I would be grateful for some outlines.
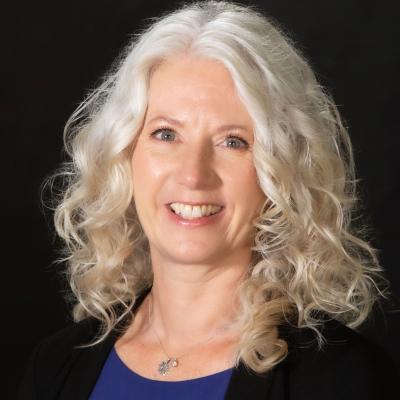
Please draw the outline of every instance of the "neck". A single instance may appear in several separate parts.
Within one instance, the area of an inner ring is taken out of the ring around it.
[[[145,307],[149,307],[151,301],[150,328],[169,349],[181,349],[202,341],[211,336],[226,338],[236,334],[238,327],[234,323],[238,312],[237,289],[249,267],[250,263],[250,256],[244,257],[240,263],[235,255],[236,263],[229,263],[229,259],[224,266],[214,267],[205,265],[199,266],[163,265],[153,262],[154,281],[151,291],[151,299],[147,299]]]

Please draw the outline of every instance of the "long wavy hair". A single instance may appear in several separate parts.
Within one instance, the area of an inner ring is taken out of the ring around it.
[[[363,225],[353,223],[358,196],[352,147],[347,130],[330,95],[318,82],[309,64],[285,32],[258,8],[224,1],[198,1],[150,19],[147,26],[134,36],[95,89],[91,90],[67,121],[64,132],[65,151],[70,159],[44,180],[43,188],[51,187],[55,229],[63,244],[60,257],[56,262],[67,266],[61,272],[68,283],[66,298],[73,306],[72,315],[75,323],[89,316],[101,321],[98,337],[89,346],[99,343],[124,320],[130,323],[134,317],[132,307],[140,294],[152,285],[153,276],[148,241],[139,222],[133,199],[131,159],[135,139],[140,132],[147,106],[149,82],[152,73],[164,60],[173,55],[188,54],[220,61],[231,74],[238,94],[254,122],[253,158],[260,186],[267,199],[258,218],[254,221],[255,237],[248,273],[239,286],[241,337],[236,357],[236,366],[240,359],[255,372],[266,372],[288,355],[288,344],[279,334],[278,326],[287,321],[300,328],[306,327],[314,329],[320,349],[323,345],[321,312],[355,329],[368,318],[376,301],[386,296],[387,284],[376,251],[368,242]]]

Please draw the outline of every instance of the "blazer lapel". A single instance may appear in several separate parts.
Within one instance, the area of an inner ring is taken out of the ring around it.
[[[87,400],[96,383],[105,362],[116,340],[116,338],[111,333],[103,342],[93,347],[83,349],[79,349],[75,355],[75,361],[67,380],[66,380],[62,391],[58,400]]]
[[[116,328],[100,343],[92,347],[81,349],[75,349],[73,354],[72,367],[59,396],[57,400],[87,400],[95,385],[108,356],[112,349],[119,335]],[[132,309],[133,312],[142,302],[151,289],[147,289],[139,295]],[[91,332],[87,335],[92,338],[97,334],[98,324],[98,320],[91,324]]]
[[[269,396],[272,382],[275,374],[275,369],[262,376],[248,370],[244,363],[240,362],[237,368],[234,367],[224,400],[240,400],[247,399],[255,400],[276,399]]]
[[[87,400],[96,383],[104,364],[118,337],[118,333],[114,329],[103,342],[93,347],[82,349],[76,349],[73,356],[72,367],[60,395],[59,400]],[[272,381],[277,379],[276,368],[263,375],[256,374],[247,368],[241,361],[238,366],[234,368],[227,389],[225,400],[241,400],[245,399],[258,400],[270,398],[276,400],[281,399],[281,396],[275,397],[269,397],[269,392],[271,391]],[[146,289],[138,298],[133,308],[133,312],[140,305],[150,290]],[[93,329],[92,336],[97,333],[96,329],[97,325],[93,323]]]

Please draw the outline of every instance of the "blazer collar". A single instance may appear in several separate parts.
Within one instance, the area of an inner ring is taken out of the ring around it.
[[[69,400],[73,398],[77,400],[87,400],[100,374],[104,364],[117,339],[118,335],[115,329],[99,344],[89,348],[81,349],[74,354],[75,359],[68,378],[58,400]],[[279,379],[275,368],[263,375],[257,374],[246,367],[244,363],[240,361],[238,366],[234,368],[227,389],[225,400],[241,400],[246,399],[259,400],[269,398],[269,394],[271,390],[271,384],[273,380]],[[138,298],[133,308],[133,312],[140,305],[150,290],[146,289]],[[81,378],[84,373],[84,379]]]

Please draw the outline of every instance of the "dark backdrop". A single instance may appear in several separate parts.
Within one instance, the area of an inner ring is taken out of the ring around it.
[[[2,245],[2,267],[6,272],[3,281],[4,343],[3,364],[8,366],[8,390],[12,393],[28,355],[39,339],[61,328],[71,320],[61,294],[62,285],[51,262],[57,257],[49,213],[45,219],[39,203],[39,188],[42,181],[62,160],[62,130],[67,118],[82,99],[86,91],[94,86],[128,40],[128,35],[143,27],[143,18],[153,16],[179,3],[171,1],[138,1],[70,0],[61,2],[27,1],[14,2],[3,8],[3,28],[7,29],[2,38],[7,38],[2,55],[4,98],[2,102],[2,198],[3,202]],[[400,367],[400,360],[398,299],[400,291],[400,275],[398,266],[399,216],[396,193],[399,185],[398,155],[399,151],[399,33],[398,22],[400,14],[395,7],[395,2],[342,0],[326,1],[271,0],[254,2],[262,7],[285,27],[310,61],[320,80],[332,93],[349,127],[354,146],[361,191],[363,197],[365,221],[375,230],[373,245],[381,249],[380,258],[392,285],[393,299],[361,331],[387,350]]]

